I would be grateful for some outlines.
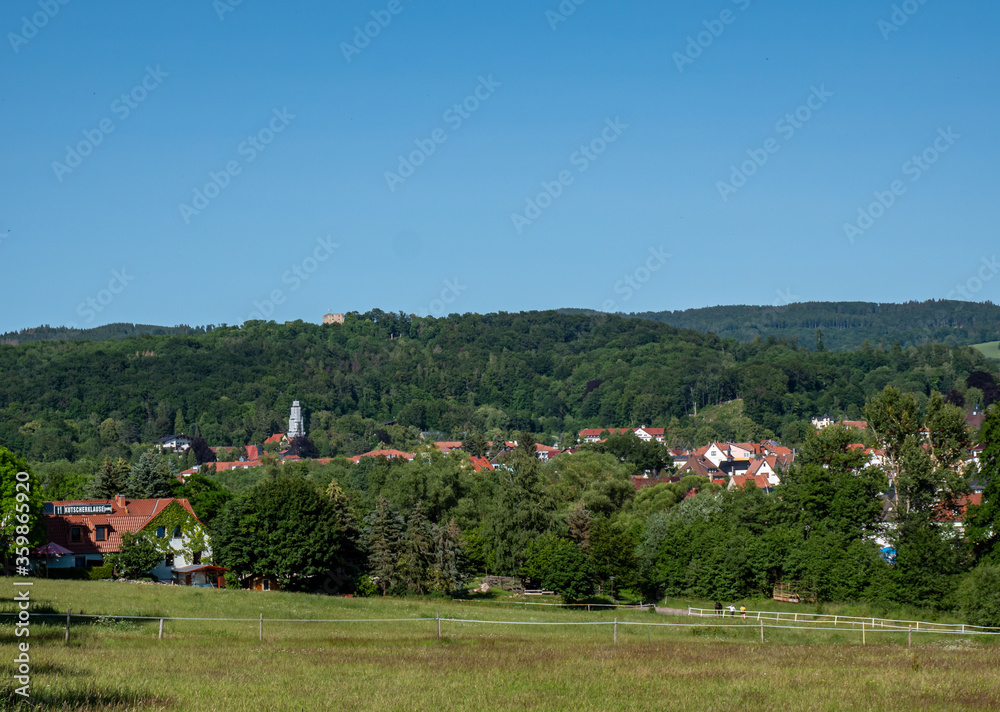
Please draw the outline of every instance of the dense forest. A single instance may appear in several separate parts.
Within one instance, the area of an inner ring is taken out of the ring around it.
[[[170,327],[125,323],[113,323],[96,327],[84,329],[79,328],[42,326],[0,334],[0,344],[13,345],[34,341],[81,341],[86,340],[101,341],[145,335],[189,335],[206,333],[212,327],[191,327],[184,325]]]
[[[675,311],[634,313],[628,316],[667,323],[677,328],[716,333],[722,337],[750,341],[757,337],[774,337],[811,348],[817,344],[817,330],[821,330],[825,348],[836,351],[860,348],[866,340],[873,345],[881,343],[888,347],[897,340],[903,347],[937,343],[952,345],[969,345],[1000,340],[1000,307],[989,302],[979,303],[950,300],[933,300],[898,304],[884,304],[860,302],[818,302],[794,303],[778,306],[722,306]]]
[[[549,442],[564,441],[583,427],[644,425],[668,428],[677,444],[736,436],[780,438],[791,444],[803,442],[810,417],[825,414],[860,419],[865,400],[891,384],[924,400],[935,390],[966,406],[987,405],[998,396],[986,359],[972,348],[936,344],[913,347],[869,345],[848,353],[812,350],[773,338],[745,343],[646,320],[538,312],[420,319],[375,311],[348,315],[343,325],[255,322],[194,335],[147,335],[103,342],[42,341],[0,346],[0,443],[39,462],[133,455],[133,446],[176,432],[202,437],[212,445],[242,446],[285,430],[292,399],[304,403],[308,434],[324,456],[359,454],[378,442],[378,429],[402,439],[427,431],[456,439],[473,430],[492,435],[524,430]],[[730,420],[703,418],[707,409],[736,401],[740,407]]]

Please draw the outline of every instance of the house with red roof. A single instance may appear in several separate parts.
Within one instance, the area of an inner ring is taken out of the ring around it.
[[[278,433],[271,436],[264,440],[264,445],[270,444],[287,445],[289,441],[287,435],[284,433]]]
[[[211,552],[207,532],[186,499],[169,498],[149,499],[133,499],[118,497],[109,500],[45,501],[42,518],[49,544],[55,544],[69,552],[61,555],[36,557],[36,563],[45,560],[49,568],[86,568],[103,565],[106,556],[120,551],[123,532],[146,532],[163,555],[163,560],[149,572],[162,581],[171,580],[175,568],[210,562]]]
[[[665,433],[663,428],[640,427],[634,430],[635,433],[641,440],[648,441],[664,442],[665,438]]]
[[[578,436],[582,442],[593,443],[600,442],[607,437],[605,434],[614,435],[620,435],[631,431],[629,428],[590,428],[579,431]]]
[[[463,445],[462,441],[436,441],[434,444],[440,451],[447,454],[453,450],[461,449]]]
[[[411,461],[415,458],[415,454],[392,449],[381,449],[372,451],[348,458],[351,461],[358,464],[362,458],[373,457],[383,457],[389,460],[396,459],[403,459]]]

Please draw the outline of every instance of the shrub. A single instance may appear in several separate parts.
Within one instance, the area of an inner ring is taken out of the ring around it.
[[[959,590],[959,600],[961,604],[963,614],[969,624],[983,626],[1000,626],[1000,566],[982,564],[966,576]]]
[[[114,568],[112,564],[107,563],[100,566],[94,567],[86,570],[88,575],[86,576],[90,580],[97,580],[110,579],[114,577]]]

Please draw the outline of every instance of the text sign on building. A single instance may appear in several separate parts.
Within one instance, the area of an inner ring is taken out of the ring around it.
[[[109,504],[92,504],[84,505],[64,505],[55,507],[55,514],[60,515],[106,514],[113,514],[113,507]]]

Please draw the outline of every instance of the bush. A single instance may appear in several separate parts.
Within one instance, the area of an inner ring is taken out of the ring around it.
[[[90,580],[97,580],[110,579],[114,577],[114,568],[112,564],[107,563],[100,566],[94,567],[86,570],[88,575],[86,576]]]
[[[959,598],[963,614],[969,624],[981,626],[1000,626],[1000,566],[982,564],[966,576],[959,590]]]

